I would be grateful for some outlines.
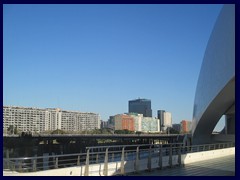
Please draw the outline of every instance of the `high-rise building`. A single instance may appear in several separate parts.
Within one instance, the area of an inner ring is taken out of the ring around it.
[[[164,114],[165,110],[158,110],[157,112],[157,116],[159,120],[160,131],[162,132],[163,130],[163,124]]]
[[[96,129],[100,129],[100,118],[99,114],[91,113],[87,112],[69,111],[62,110],[58,108],[48,108],[44,109],[27,107],[3,106],[3,130],[7,130],[10,125],[16,127],[20,131],[27,132],[25,131],[37,132],[41,132],[51,130],[61,129],[67,131],[78,131]]]
[[[160,131],[166,131],[168,127],[172,127],[172,116],[170,112],[166,112],[165,110],[158,110],[157,113],[160,125]]]
[[[151,100],[146,99],[142,99],[138,98],[140,99],[130,100],[129,103],[129,113],[134,113],[143,114],[144,117],[152,117],[151,101]]]
[[[169,128],[167,127],[172,127],[172,114],[169,112],[164,112],[164,118],[163,123],[164,127]]]
[[[108,120],[108,128],[112,129],[116,129],[115,128],[114,116],[110,116]]]

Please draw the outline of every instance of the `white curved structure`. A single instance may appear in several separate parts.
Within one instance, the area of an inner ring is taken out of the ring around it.
[[[222,115],[226,115],[227,127],[225,127],[229,134],[235,134],[235,5],[227,4],[229,5],[224,5],[216,22],[207,46],[202,64],[197,86],[196,90],[193,113],[192,131],[193,139],[193,144],[197,144],[208,143],[212,141],[212,132]]]

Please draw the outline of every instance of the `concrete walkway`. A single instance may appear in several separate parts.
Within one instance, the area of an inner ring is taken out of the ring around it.
[[[226,156],[219,158],[191,163],[181,167],[166,168],[161,170],[157,169],[150,172],[144,171],[137,174],[127,174],[127,176],[235,176],[235,155],[228,155],[230,156]]]

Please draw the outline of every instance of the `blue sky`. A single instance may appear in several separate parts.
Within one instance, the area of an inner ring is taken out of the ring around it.
[[[184,119],[191,120],[192,116],[194,97],[199,73],[206,46],[217,17],[221,9],[222,5],[127,5],[9,5],[4,5],[3,16],[3,104],[20,106],[45,108],[50,107],[59,107],[66,110],[74,110],[99,113],[103,120],[107,120],[109,116],[128,111],[128,101],[139,97],[151,99],[152,103],[153,116],[157,115],[157,110],[163,109],[172,113],[173,123],[178,123]]]

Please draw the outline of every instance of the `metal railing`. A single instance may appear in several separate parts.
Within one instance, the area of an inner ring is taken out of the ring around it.
[[[104,167],[103,174],[108,176],[108,164],[112,162],[121,162],[121,168],[117,174],[124,174],[124,161],[134,161],[134,171],[137,172],[139,171],[139,161],[143,159],[147,159],[147,170],[152,170],[151,164],[152,158],[158,158],[158,167],[161,169],[163,166],[163,157],[167,156],[169,157],[168,162],[169,167],[173,167],[172,158],[176,154],[178,158],[178,165],[181,165],[181,155],[184,154],[196,152],[213,150],[227,148],[231,147],[235,147],[235,143],[231,142],[227,143],[207,144],[189,146],[185,146],[181,143],[167,144],[153,144],[131,145],[105,146],[87,147],[87,153],[83,153],[60,155],[54,155],[34,157],[12,158],[9,157],[3,158],[3,169],[6,170],[21,172],[33,172],[54,169],[69,167],[80,166],[85,166],[84,175],[87,176],[89,175],[89,166],[92,164],[97,164],[104,163]]]

